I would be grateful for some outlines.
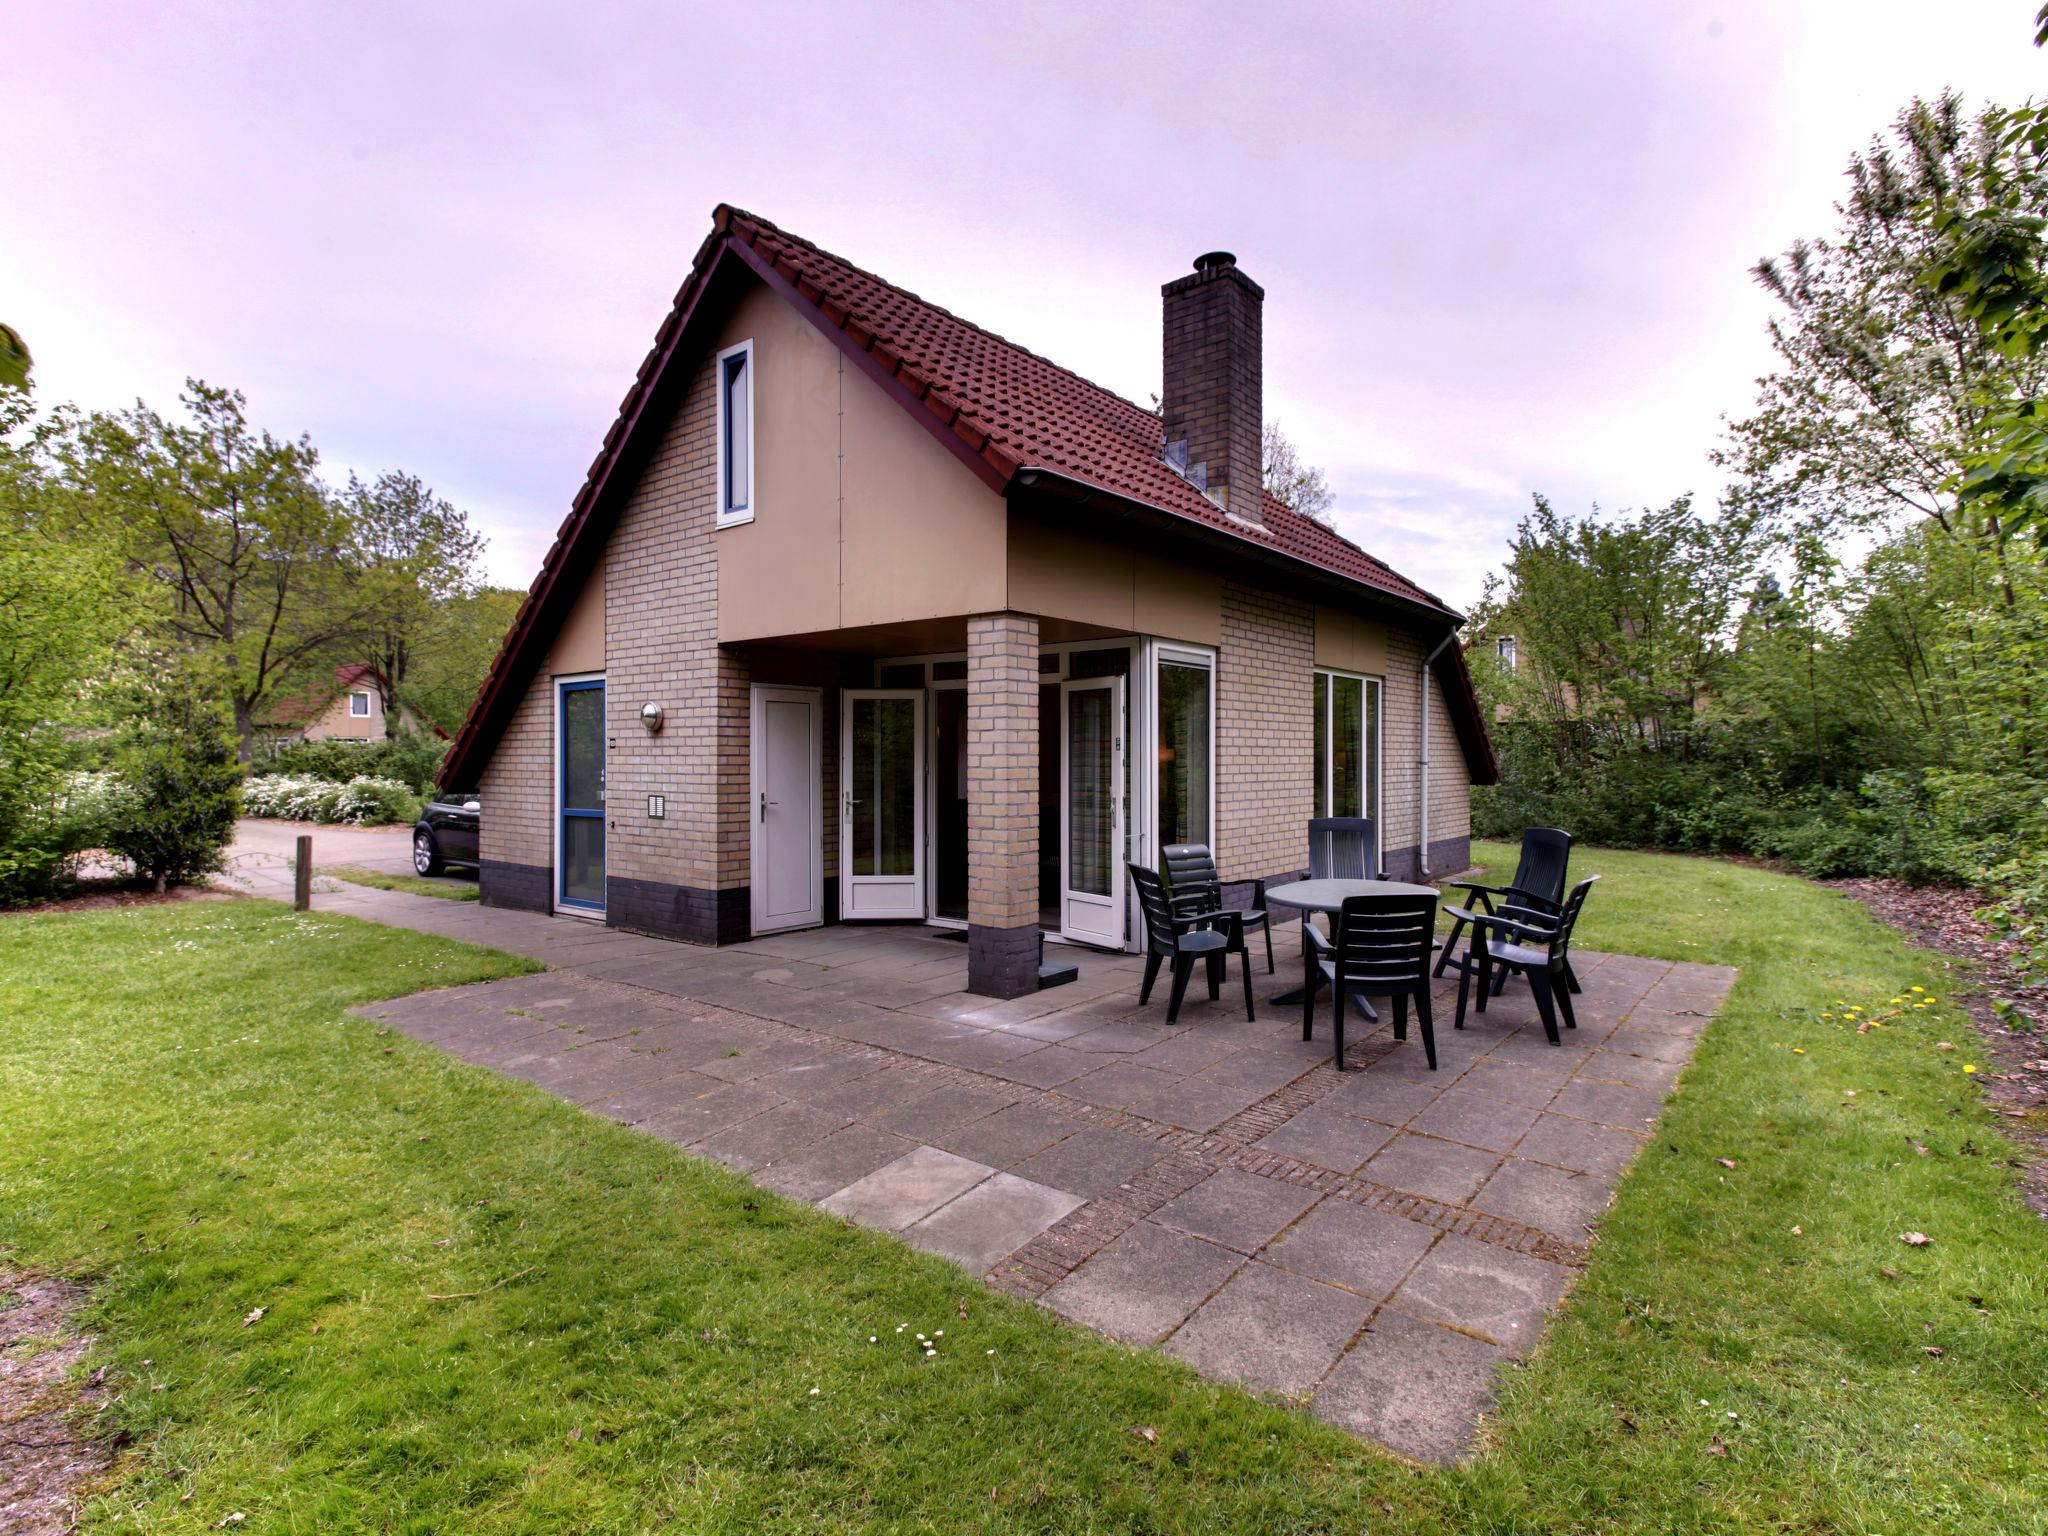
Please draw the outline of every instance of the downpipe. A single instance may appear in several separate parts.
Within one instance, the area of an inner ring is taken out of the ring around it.
[[[1433,664],[1446,648],[1457,639],[1457,630],[1451,630],[1425,658],[1420,672],[1420,728],[1418,824],[1419,832],[1418,865],[1421,876],[1425,878],[1431,874],[1429,822],[1431,753],[1430,746],[1429,698]]]

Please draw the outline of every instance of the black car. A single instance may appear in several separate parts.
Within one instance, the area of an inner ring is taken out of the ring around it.
[[[413,833],[413,861],[416,872],[423,877],[438,875],[450,864],[478,867],[480,857],[479,846],[481,804],[475,795],[465,795],[430,801],[425,807]]]

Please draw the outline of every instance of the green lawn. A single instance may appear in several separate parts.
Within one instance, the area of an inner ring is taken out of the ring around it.
[[[1261,1404],[987,1294],[944,1264],[758,1192],[736,1177],[354,1019],[348,1003],[523,969],[505,955],[253,902],[0,919],[0,1244],[10,1261],[89,1277],[116,1400],[106,1419],[136,1434],[120,1480],[88,1509],[88,1529],[201,1530],[241,1510],[247,1531],[755,1531],[1990,1532],[2048,1531],[2040,1456],[2048,1375],[2048,1228],[2012,1198],[2009,1151],[1964,1074],[1970,1026],[1945,1008],[1947,973],[1831,894],[1788,878],[1716,863],[1592,851],[1579,862],[1606,875],[1585,921],[1587,944],[1745,966],[1743,978],[1605,1227],[1595,1260],[1542,1350],[1509,1377],[1487,1454],[1457,1471],[1423,1472],[1279,1406]],[[1945,1002],[1861,1036],[1817,1015],[1884,1001],[1917,983]],[[947,1336],[935,1361],[902,1346],[902,1325]]]
[[[318,867],[316,873],[367,887],[459,901],[477,901],[479,896],[479,886],[473,874],[426,878],[403,874],[394,874],[351,866]]]

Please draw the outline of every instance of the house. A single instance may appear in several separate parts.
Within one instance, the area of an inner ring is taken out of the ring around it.
[[[298,693],[277,700],[261,712],[258,723],[264,735],[279,742],[341,740],[371,743],[384,741],[390,733],[385,701],[393,691],[381,670],[374,663],[353,663],[336,666],[330,674]],[[415,732],[425,728],[419,718],[401,702],[395,711],[400,730]]]
[[[482,895],[485,903],[583,915],[637,931],[712,945],[827,922],[917,920],[965,930],[972,990],[1002,998],[1035,986],[1042,933],[1113,949],[1137,944],[1125,860],[1154,864],[1166,844],[1209,842],[1230,881],[1300,871],[1312,814],[1375,816],[1390,874],[1455,873],[1467,864],[1469,787],[1498,773],[1456,635],[1462,616],[1370,555],[1261,489],[1261,288],[1223,252],[1164,285],[1164,413],[1154,414],[752,215],[722,205],[448,758],[443,785],[483,792]]]

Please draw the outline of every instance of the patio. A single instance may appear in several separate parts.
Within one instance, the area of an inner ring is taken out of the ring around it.
[[[1735,976],[1732,970],[1581,952],[1580,1028],[1556,1049],[1545,1043],[1525,984],[1452,1031],[1452,988],[1436,994],[1441,1071],[1426,1070],[1419,1041],[1353,1020],[1343,1074],[1331,1067],[1327,1002],[1313,1044],[1300,1041],[1300,1013],[1266,1001],[1300,980],[1298,938],[1283,924],[1277,975],[1254,968],[1261,1017],[1248,1024],[1229,984],[1214,1004],[1197,984],[1176,1027],[1165,1026],[1163,990],[1138,1008],[1139,958],[1074,949],[1076,983],[1002,1003],[965,994],[966,946],[927,927],[823,928],[712,950],[647,939],[592,925],[322,882],[317,906],[528,954],[556,968],[547,974],[404,998],[362,1012],[464,1059],[492,1067],[735,1168],[764,1186],[939,1253],[994,1285],[1131,1345],[1157,1345],[1211,1376],[1300,1399],[1326,1420],[1424,1460],[1456,1459],[1491,1399],[1496,1368],[1531,1349],[1585,1257],[1592,1227]]]

